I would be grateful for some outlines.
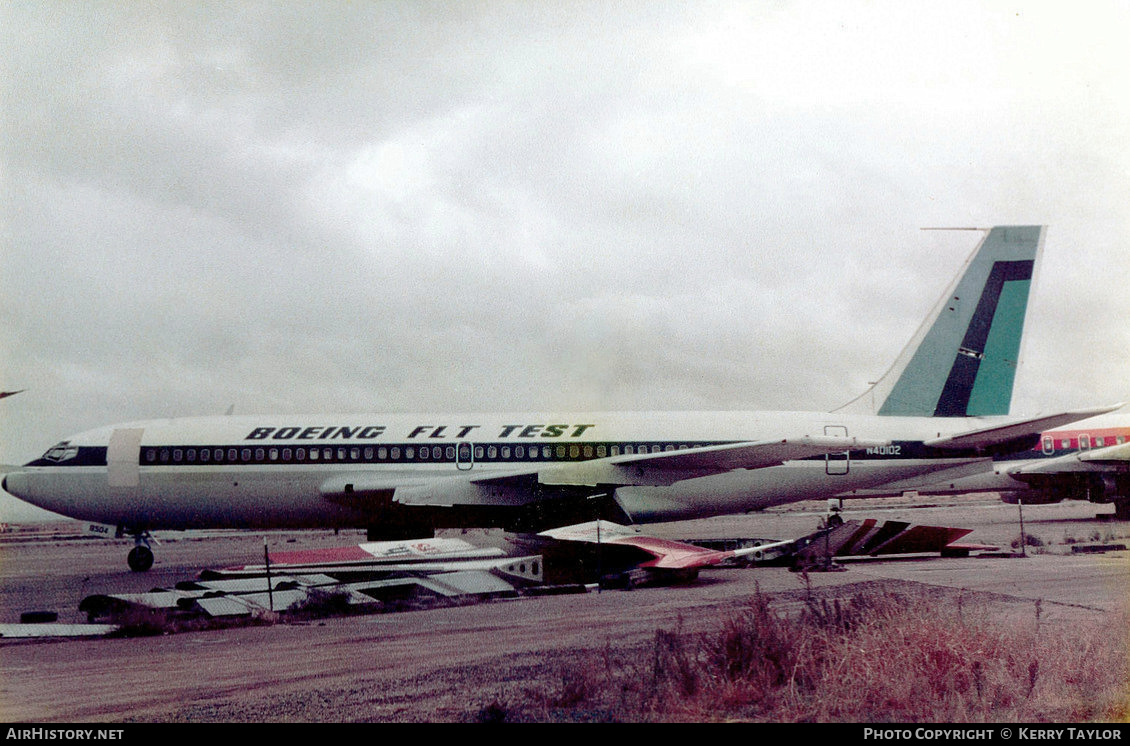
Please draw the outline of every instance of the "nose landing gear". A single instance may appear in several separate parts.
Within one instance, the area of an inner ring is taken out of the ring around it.
[[[154,563],[154,554],[150,546],[151,536],[146,532],[130,532],[126,530],[119,529],[119,536],[123,533],[132,533],[135,541],[135,547],[127,554],[127,564],[132,572],[144,572],[149,570]]]
[[[152,566],[154,562],[154,555],[152,551],[148,546],[142,545],[138,545],[133,548],[127,556],[127,562],[131,570],[135,572],[143,572],[149,570]]]

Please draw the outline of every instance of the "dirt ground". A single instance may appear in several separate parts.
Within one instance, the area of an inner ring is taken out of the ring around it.
[[[1103,620],[1123,612],[1130,595],[1129,553],[1074,555],[1060,542],[1056,548],[1022,559],[941,559],[872,561],[849,565],[846,571],[802,577],[783,568],[708,571],[694,585],[543,597],[295,624],[183,633],[156,637],[0,644],[0,718],[7,722],[433,722],[472,721],[519,710],[532,694],[558,691],[576,666],[604,666],[610,657],[634,659],[649,655],[659,630],[689,634],[713,632],[758,593],[771,596],[778,608],[799,607],[810,594],[828,593],[845,598],[864,589],[883,588],[936,593],[940,603],[984,603],[992,614],[1021,623],[1069,624]],[[237,535],[171,543],[159,551],[157,574],[142,579],[121,569],[125,546],[112,542],[84,543],[49,541],[5,546],[0,553],[0,621],[12,621],[22,608],[57,608],[94,592],[121,592],[208,566],[221,566],[262,551],[262,538]],[[1015,508],[981,501],[914,511],[916,523],[977,526],[970,539],[987,542],[1014,535]],[[1094,506],[1072,506],[1071,510],[1025,510],[1028,529],[1051,539],[1113,535],[1126,527],[1094,519]],[[773,536],[812,522],[812,515],[799,509],[778,514],[680,525],[681,536]],[[315,535],[270,538],[290,544],[348,543],[356,538]],[[883,517],[896,517],[905,507],[891,506]],[[660,526],[653,533],[670,536],[676,529]]]

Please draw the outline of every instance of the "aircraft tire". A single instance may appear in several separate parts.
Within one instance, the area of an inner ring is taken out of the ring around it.
[[[154,562],[154,556],[152,550],[148,547],[141,545],[134,547],[129,553],[127,557],[127,562],[132,572],[144,572],[150,569]]]

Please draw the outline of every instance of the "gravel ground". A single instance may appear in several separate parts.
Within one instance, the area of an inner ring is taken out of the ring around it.
[[[558,596],[265,627],[184,633],[150,638],[0,644],[0,719],[9,722],[464,722],[505,716],[509,719],[603,719],[607,712],[549,711],[545,700],[558,697],[577,671],[608,666],[647,666],[659,630],[694,634],[715,631],[758,592],[771,596],[778,609],[797,608],[811,592],[849,597],[867,587],[937,593],[938,603],[984,603],[993,617],[1027,623],[1039,612],[1042,623],[1069,625],[1115,618],[1130,597],[1127,552],[1072,557],[1060,547],[1025,560],[968,558],[858,563],[841,572],[801,577],[782,568],[708,571],[692,586]],[[110,542],[41,541],[0,546],[0,621],[12,621],[23,608],[65,608],[91,593],[142,589],[191,576],[200,566],[224,566],[261,553],[263,537],[240,535],[168,543],[159,550],[156,573],[145,578],[122,570],[123,546]],[[1016,536],[1016,508],[980,500],[915,510],[888,502],[872,514],[930,525],[968,525],[975,528],[970,540],[992,543]],[[653,527],[656,535],[691,537],[745,536],[784,537],[813,524],[813,515],[800,507],[771,514]],[[1124,533],[1126,525],[1094,520],[1095,506],[1075,505],[1024,509],[1028,529],[1050,539]],[[297,537],[271,536],[269,541],[296,547],[350,543],[354,538],[312,532]]]

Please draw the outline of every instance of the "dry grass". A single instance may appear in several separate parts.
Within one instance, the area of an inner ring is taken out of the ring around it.
[[[695,635],[659,630],[647,650],[614,651],[610,648],[562,671],[560,685],[526,692],[521,701],[492,701],[481,715],[490,719],[659,721],[980,722],[1055,722],[1122,721],[1130,717],[1127,695],[1126,625],[1067,628],[1042,623],[1040,603],[1035,603],[1031,618],[1015,625],[992,622],[988,606],[962,597],[943,604],[930,594],[880,591],[829,599],[806,598],[799,609],[787,614],[759,594],[743,609],[725,619],[715,633]]]

